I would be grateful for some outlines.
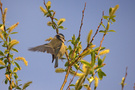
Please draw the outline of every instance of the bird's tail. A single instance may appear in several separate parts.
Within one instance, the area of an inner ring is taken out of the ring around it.
[[[58,67],[58,57],[56,57],[55,64],[54,68],[55,66],[55,68]]]

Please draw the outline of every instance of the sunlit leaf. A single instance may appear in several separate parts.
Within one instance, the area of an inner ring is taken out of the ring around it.
[[[17,22],[17,23],[8,28],[9,29],[8,33],[10,33],[18,26],[19,22]],[[14,34],[14,33],[13,32],[13,34]]]
[[[1,59],[0,61],[0,65],[5,65],[5,64]]]
[[[114,30],[108,30],[110,31],[106,31],[109,32],[117,32]]]
[[[98,76],[100,80],[102,80],[104,75],[105,76],[107,75],[100,69],[96,70],[98,71]]]
[[[88,61],[84,60],[81,60],[80,62],[88,66],[89,67],[91,67],[91,65]]]
[[[104,19],[108,19],[110,17],[108,16],[103,16]]]
[[[65,72],[65,69],[61,68],[56,68],[55,71],[57,73],[61,73]]]
[[[90,30],[88,35],[87,38],[87,43],[88,45],[91,39],[91,36],[93,31],[91,30]]]
[[[18,50],[14,48],[13,48],[10,50],[17,52],[18,52]]]
[[[103,55],[109,53],[111,51],[108,49],[106,49],[102,51],[98,54],[100,55]]]
[[[1,50],[0,52],[0,56],[4,56],[4,54]]]
[[[47,9],[50,9],[51,5],[51,1],[48,1],[46,4]]]
[[[28,82],[23,85],[23,86],[22,90],[24,90],[33,82],[31,81]]]

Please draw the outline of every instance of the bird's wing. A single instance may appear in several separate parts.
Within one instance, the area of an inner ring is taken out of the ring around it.
[[[45,52],[46,51],[48,53],[54,54],[54,50],[53,49],[50,45],[46,44],[42,45],[40,45],[29,49],[27,50],[32,51]]]
[[[57,55],[61,48],[62,42],[61,42],[57,48],[55,50],[55,54],[57,57]]]

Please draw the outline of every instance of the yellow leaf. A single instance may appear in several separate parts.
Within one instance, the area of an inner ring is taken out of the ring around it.
[[[89,49],[90,48],[93,48],[97,45],[90,45]]]
[[[90,30],[88,35],[87,38],[87,44],[89,44],[91,39],[92,31],[93,30]]]
[[[62,24],[62,23],[66,21],[66,19],[64,18],[63,18],[59,19],[59,21],[57,23],[58,26]]]
[[[10,81],[12,79],[10,79],[8,74],[6,74],[5,77]]]
[[[4,13],[2,16],[3,23],[5,24],[6,17],[7,9],[8,8],[5,8]]]
[[[51,6],[51,2],[49,0],[46,4],[47,8]]]
[[[99,56],[102,55],[109,53],[110,51],[111,50],[107,49],[102,51],[99,53]]]
[[[19,22],[17,22],[17,23],[13,25],[10,27],[9,26],[9,31],[8,32],[10,33],[18,26]]]
[[[85,64],[84,63],[82,68],[84,73],[88,72],[87,71],[87,65]]]
[[[0,30],[4,31],[4,26],[3,24],[0,28]]]
[[[88,49],[83,52],[81,54],[82,57],[86,57],[85,56],[90,54],[92,52],[90,51],[92,50]]]
[[[47,14],[47,10],[42,7],[43,6],[40,6],[40,10],[45,14]]]
[[[21,56],[17,57],[13,60],[19,60],[23,61],[26,66],[28,66],[28,61],[26,61],[24,57],[19,57]]]
[[[11,41],[9,46],[9,50],[10,49],[15,45],[19,43],[20,42],[14,39],[12,40]]]
[[[98,79],[95,75],[95,83],[94,84],[96,88],[98,85]]]
[[[53,39],[54,38],[50,37],[49,38],[44,41],[49,41]]]
[[[92,76],[89,78],[88,79],[89,83],[93,83],[92,82],[94,79],[94,77]]]
[[[52,22],[48,21],[47,24],[48,26],[52,26],[53,25]]]
[[[0,33],[0,38],[3,39],[3,36],[1,32]]]
[[[5,65],[5,64],[1,59],[0,61],[0,65]]]
[[[106,29],[108,30],[110,26],[110,22],[107,23],[107,28]]]

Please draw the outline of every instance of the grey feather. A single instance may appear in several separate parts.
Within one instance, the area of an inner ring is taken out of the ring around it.
[[[58,57],[56,57],[55,64],[54,68],[58,67]]]
[[[41,45],[28,49],[30,51],[36,51],[41,52],[45,52],[49,53],[54,54],[54,50],[53,49],[50,45],[46,44],[42,45]]]

